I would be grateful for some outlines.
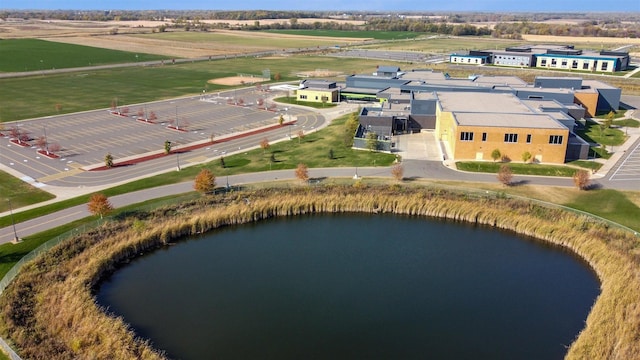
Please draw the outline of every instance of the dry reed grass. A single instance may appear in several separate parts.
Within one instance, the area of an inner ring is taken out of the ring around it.
[[[330,212],[338,213],[357,212],[407,214],[417,216],[429,216],[490,225],[528,235],[571,249],[589,262],[601,279],[601,293],[588,316],[585,328],[571,346],[567,355],[568,359],[640,359],[640,299],[639,242],[636,236],[609,227],[586,217],[513,199],[477,197],[435,188],[408,187],[395,184],[391,186],[375,186],[359,187],[334,185],[310,188],[306,187],[263,189],[203,197],[195,201],[111,222],[99,229],[64,243],[27,265],[5,292],[0,302],[3,335],[11,339],[25,358],[124,359],[163,359],[163,354],[152,348],[148,342],[136,338],[123,319],[111,317],[96,305],[92,292],[102,278],[130,259],[188,236],[209,231],[224,226],[245,223],[278,216],[292,216],[309,213]],[[141,222],[146,226],[132,226]]]

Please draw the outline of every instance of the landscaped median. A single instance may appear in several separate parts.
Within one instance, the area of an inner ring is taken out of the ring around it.
[[[458,170],[472,172],[494,173],[498,173],[501,166],[506,165],[510,167],[513,174],[524,175],[553,176],[566,177],[572,177],[579,168],[562,165],[555,165],[524,163],[516,163],[472,161],[460,161],[455,163]]]

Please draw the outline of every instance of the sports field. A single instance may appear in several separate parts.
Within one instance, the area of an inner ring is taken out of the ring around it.
[[[84,46],[46,41],[37,39],[8,39],[0,41],[0,72],[11,72],[34,71],[65,68],[81,67],[120,63],[129,63],[166,59],[166,57],[138,52],[128,52],[105,49],[96,47]]]

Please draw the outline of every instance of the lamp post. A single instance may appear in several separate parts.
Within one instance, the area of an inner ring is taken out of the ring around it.
[[[8,205],[9,203],[10,214],[12,225],[13,230],[14,234],[14,238],[12,242],[15,243],[17,243],[21,241],[17,235],[14,219],[12,209],[12,205],[10,199],[7,199]]]
[[[49,153],[48,142],[47,138],[46,129],[46,125],[43,125],[44,136],[45,144],[45,149],[47,156]]]

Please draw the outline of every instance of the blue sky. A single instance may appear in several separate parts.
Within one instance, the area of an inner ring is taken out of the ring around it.
[[[531,1],[509,0],[459,0],[441,1],[399,0],[334,0],[314,1],[288,0],[250,0],[232,1],[210,0],[112,0],[108,1],[78,0],[0,0],[0,9],[96,9],[100,10],[115,9],[194,9],[217,10],[248,10],[255,9],[278,10],[336,10],[340,11],[355,10],[382,11],[503,11],[513,12],[518,11],[537,11],[541,12],[558,11],[583,12],[597,11],[614,12],[640,12],[640,0],[543,0]]]

